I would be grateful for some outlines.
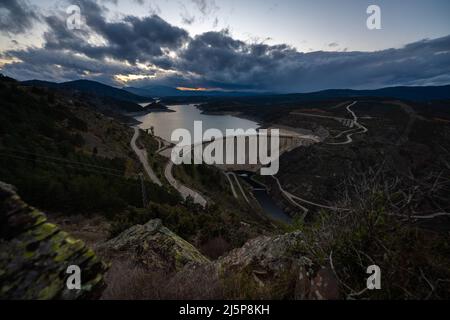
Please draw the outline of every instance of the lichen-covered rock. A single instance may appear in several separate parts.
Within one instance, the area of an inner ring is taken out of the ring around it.
[[[241,248],[234,250],[227,255],[215,262],[219,275],[224,279],[234,279],[235,283],[230,283],[231,289],[244,287],[252,291],[245,294],[243,298],[254,298],[252,292],[256,293],[256,298],[287,299],[338,299],[337,283],[334,275],[314,263],[306,254],[306,244],[301,232],[295,232],[271,237],[260,237],[250,241]]]
[[[301,232],[294,232],[276,236],[264,236],[251,240],[243,246],[214,261],[210,261],[193,246],[163,226],[161,220],[151,220],[147,224],[134,226],[112,239],[97,247],[99,253],[115,262],[131,261],[130,268],[138,267],[149,274],[165,273],[164,280],[159,285],[160,293],[171,299],[329,299],[338,299],[338,284],[332,271],[317,264],[307,257],[307,245]]]
[[[150,221],[144,225],[136,225],[125,231],[118,236],[97,247],[106,256],[116,259],[121,256],[127,258],[144,267],[148,270],[157,271],[161,271],[169,273],[180,269],[188,263],[206,263],[210,261],[205,257],[192,245],[162,225],[161,220],[158,219]]]
[[[29,206],[20,199],[12,186],[0,182],[0,299],[81,299],[96,298],[101,294],[104,284],[103,276],[106,271],[106,266],[82,241],[74,239],[67,233],[61,230],[55,225],[47,222],[45,214]],[[81,290],[68,290],[66,284],[67,279],[70,275],[65,272],[70,265],[78,265],[81,270]]]
[[[339,299],[338,286],[335,276],[331,271],[316,264],[306,256],[306,243],[300,231],[277,236],[265,236],[254,239],[246,243],[242,248],[236,249],[215,261],[207,264],[189,264],[172,278],[170,285],[182,288],[177,292],[180,298],[188,299],[193,297],[189,294],[195,289],[196,298],[200,293],[200,298],[207,299],[210,295],[214,298],[239,299]],[[203,292],[209,295],[201,295]]]

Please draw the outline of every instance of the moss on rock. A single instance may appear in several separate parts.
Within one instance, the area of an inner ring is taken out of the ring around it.
[[[99,246],[98,249],[103,251],[112,256],[124,255],[129,257],[137,263],[142,265],[148,269],[169,272],[180,270],[185,265],[189,263],[206,263],[210,261],[204,256],[192,245],[162,225],[161,219],[154,219],[143,225],[137,225],[128,229],[116,237]]]
[[[29,206],[18,197],[13,187],[0,182],[0,299],[83,299],[99,297],[104,287],[103,275],[106,271],[106,266],[82,241],[74,239],[67,233],[61,230],[55,225],[47,222],[45,214],[36,209]],[[66,282],[69,275],[66,271],[69,265],[78,265],[81,269],[82,290],[67,290]]]

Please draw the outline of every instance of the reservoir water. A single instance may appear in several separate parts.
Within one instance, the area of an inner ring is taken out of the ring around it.
[[[255,197],[261,206],[264,210],[272,219],[284,222],[288,224],[292,224],[293,219],[282,210],[268,194],[265,186],[258,182],[253,179],[254,173],[242,171],[237,171],[239,172],[234,172],[238,175],[248,183],[252,187],[252,191]]]
[[[144,115],[137,116],[134,118],[142,123],[138,126],[145,130],[153,127],[155,135],[160,137],[167,141],[171,141],[172,132],[176,129],[182,128],[190,131],[194,143],[201,142],[201,138],[194,141],[194,121],[202,121],[203,128],[203,132],[212,128],[219,129],[225,135],[227,129],[256,129],[260,127],[259,123],[249,120],[230,115],[210,115],[202,114],[201,110],[191,103],[184,105],[178,105],[168,106],[171,112],[155,112]],[[266,190],[262,190],[260,186],[255,186],[245,173],[239,173],[253,188],[253,193],[263,209],[269,217],[289,224],[292,220],[282,209],[277,206],[271,197],[267,194]]]
[[[242,129],[246,130],[251,129],[256,129],[259,127],[259,123],[253,121],[244,119],[229,115],[210,115],[202,114],[200,109],[192,104],[186,105],[175,105],[167,107],[173,112],[157,112],[135,117],[135,119],[143,123],[139,127],[144,130],[153,127],[156,135],[170,142],[172,133],[175,129],[182,128],[190,131],[193,139],[192,143],[196,143],[201,142],[201,138],[194,140],[194,121],[202,121],[203,127],[203,132],[208,129],[215,128],[220,130],[225,135],[227,129]]]

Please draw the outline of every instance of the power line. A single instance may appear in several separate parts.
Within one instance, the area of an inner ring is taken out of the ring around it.
[[[35,156],[38,157],[57,160],[58,161],[69,163],[77,164],[90,167],[102,169],[112,171],[119,173],[122,173],[122,171],[112,168],[95,165],[87,163],[70,160],[69,160],[62,158],[51,156],[39,154],[34,153],[10,148],[0,147],[0,149],[9,150],[15,152],[22,153]]]
[[[17,159],[31,161],[35,162],[35,161],[43,163],[45,163],[53,165],[60,165],[72,168],[72,169],[79,170],[91,173],[95,173],[103,175],[107,175],[116,177],[121,178],[127,180],[131,180],[123,175],[119,175],[108,172],[97,170],[90,168],[84,168],[76,167],[72,164],[68,163],[66,164],[49,161],[38,159],[32,159],[19,156],[10,154],[0,153],[0,156],[4,156]]]
[[[18,152],[26,154],[40,158],[45,158],[50,160],[34,159],[26,158],[25,156],[21,156],[13,154],[4,153],[0,153],[0,156],[4,156],[17,159],[50,164],[59,166],[57,165],[68,167],[77,170],[104,175],[108,175],[126,180],[129,185],[136,185],[128,181],[132,179],[136,180],[140,175],[133,175],[129,177],[125,177],[122,171],[115,169],[86,163],[82,162],[73,161],[62,158],[51,156],[43,155],[11,148],[0,147],[0,152],[3,148],[3,150],[10,150],[14,152]],[[141,180],[141,186],[144,181],[142,175]],[[89,168],[83,168],[75,166],[74,165],[81,166]],[[119,175],[112,172],[121,173]],[[55,160],[59,161],[61,162],[55,162]],[[144,200],[148,197],[145,196]],[[106,171],[99,171],[104,170]]]

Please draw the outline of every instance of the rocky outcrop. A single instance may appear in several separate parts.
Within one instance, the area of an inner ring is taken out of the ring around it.
[[[198,272],[205,274],[213,272],[217,278],[223,297],[234,299],[335,299],[339,298],[337,281],[330,270],[317,265],[306,255],[306,244],[300,231],[282,235],[269,237],[260,237],[250,241],[241,248],[232,251],[227,255],[219,259],[208,266],[196,266]]]
[[[168,273],[180,270],[184,266],[189,263],[195,263],[202,264],[210,261],[205,257],[193,246],[162,225],[162,221],[157,219],[150,221],[144,225],[136,225],[125,231],[118,236],[97,247],[103,255],[112,259],[125,259],[134,261],[135,263],[152,271],[162,271]]]
[[[164,281],[156,280],[158,290],[168,298],[205,299],[338,299],[338,287],[333,272],[314,263],[307,255],[306,244],[300,231],[276,236],[263,236],[250,241],[243,246],[214,261],[210,261],[193,246],[162,225],[161,220],[152,220],[144,225],[135,225],[118,236],[97,246],[96,251],[105,259],[109,259],[113,263],[126,261],[129,265],[130,270],[140,270],[148,275],[165,274]],[[0,299],[61,299],[98,298],[105,285],[104,275],[107,267],[82,241],[74,239],[55,225],[48,223],[45,214],[29,206],[20,199],[11,186],[0,183]],[[78,265],[82,271],[82,290],[68,290],[66,286],[67,275],[66,270],[69,265]],[[126,270],[121,270],[117,276],[121,278]]]
[[[100,253],[114,261],[131,261],[140,268],[144,268],[150,274],[156,271],[166,274],[164,281],[159,282],[158,288],[163,296],[172,299],[338,299],[338,286],[333,272],[314,263],[306,254],[307,246],[300,231],[277,236],[263,236],[250,241],[243,246],[214,261],[208,260],[193,246],[163,226],[161,220],[151,220],[147,224],[134,226],[113,239],[98,247]]]
[[[67,233],[61,230],[55,225],[48,222],[44,213],[29,206],[20,199],[12,186],[0,182],[0,299],[90,299],[99,297],[104,287],[103,276],[107,267],[82,241],[74,239]],[[72,265],[80,266],[81,272],[81,290],[67,290],[66,282],[70,274],[66,274],[67,268]]]
[[[306,254],[306,244],[300,231],[277,236],[263,236],[250,241],[243,246],[214,261],[210,261],[193,246],[163,226],[160,220],[151,220],[147,224],[134,226],[113,239],[98,247],[99,252],[114,261],[133,261],[135,265],[145,269],[150,273],[157,271],[166,274],[165,279],[158,289],[171,299],[338,299],[338,286],[333,272],[314,263]]]

